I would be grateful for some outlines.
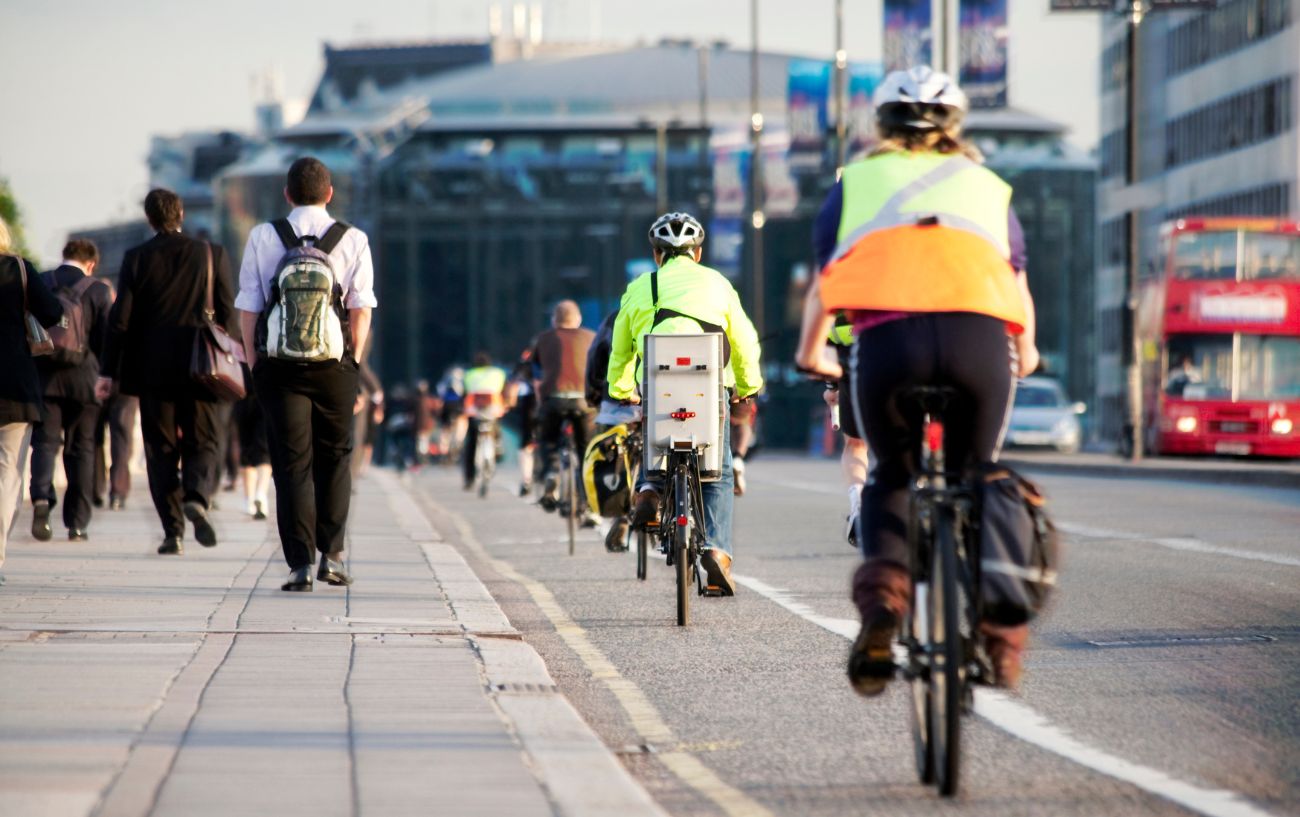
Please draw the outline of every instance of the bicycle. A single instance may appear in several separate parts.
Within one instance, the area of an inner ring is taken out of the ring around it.
[[[561,426],[560,461],[560,481],[557,508],[566,520],[568,535],[568,552],[570,556],[575,555],[576,535],[578,525],[579,505],[576,489],[576,472],[578,460],[575,445],[572,418],[565,418]]]
[[[665,554],[667,565],[675,568],[677,617],[677,626],[685,626],[689,619],[690,598],[692,586],[700,596],[707,595],[698,565],[700,556],[707,544],[698,449],[670,450],[666,471],[669,476],[666,495],[660,507],[659,518],[654,531],[661,552]],[[644,579],[648,532],[641,530],[638,543],[638,578]],[[672,412],[673,419],[678,419],[678,414],[694,416],[693,412]]]
[[[971,485],[946,470],[942,413],[957,393],[949,387],[915,387],[902,392],[901,403],[918,411],[922,417],[919,471],[910,488],[908,536],[911,552],[912,611],[904,620],[899,642],[904,655],[896,658],[896,666],[912,686],[912,728],[917,774],[922,784],[935,785],[942,796],[955,796],[959,785],[961,716],[969,713],[973,704],[973,685],[990,683],[991,668],[975,638],[979,628],[979,561],[975,491]]]
[[[480,417],[477,421],[474,465],[478,496],[485,499],[488,495],[490,483],[495,472],[496,464],[496,420],[489,417]]]

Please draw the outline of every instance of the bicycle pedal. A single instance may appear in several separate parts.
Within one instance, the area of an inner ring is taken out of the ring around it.
[[[700,595],[707,597],[721,597],[725,595],[722,587],[709,585],[711,586],[706,586],[701,590]]]

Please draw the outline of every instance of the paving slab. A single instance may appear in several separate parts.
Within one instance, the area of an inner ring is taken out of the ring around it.
[[[539,656],[524,643],[483,584],[415,503],[397,477],[379,470],[358,483],[349,530],[348,565],[357,582],[349,589],[319,585],[310,593],[285,593],[278,589],[286,574],[272,522],[255,522],[236,509],[213,512],[221,544],[211,550],[188,540],[183,557],[157,556],[157,518],[138,498],[125,511],[96,511],[89,543],[36,542],[26,535],[26,510],[4,567],[8,583],[0,589],[0,816],[103,817],[157,815],[512,815],[663,814],[558,692]],[[239,507],[233,494],[221,494],[224,505]],[[142,481],[133,496],[148,498]]]

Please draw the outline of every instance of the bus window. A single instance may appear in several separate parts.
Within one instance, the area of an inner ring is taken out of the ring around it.
[[[1243,238],[1242,280],[1261,280],[1294,279],[1300,278],[1300,236],[1246,231]]]
[[[1191,232],[1179,234],[1176,239],[1174,270],[1176,278],[1195,280],[1235,280],[1237,259],[1237,231]]]
[[[1257,400],[1300,399],[1300,338],[1292,337],[1243,335],[1241,341],[1241,356],[1240,399]]]
[[[1168,357],[1170,369],[1165,378],[1164,389],[1167,396],[1189,400],[1215,400],[1232,399],[1232,337],[1228,335],[1179,335],[1168,338]]]

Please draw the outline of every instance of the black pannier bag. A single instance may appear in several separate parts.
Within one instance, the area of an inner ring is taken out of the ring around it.
[[[1045,606],[1057,582],[1060,557],[1059,535],[1046,512],[1046,500],[1037,486],[1008,467],[998,464],[986,464],[980,474],[980,501],[982,512],[980,531],[981,614],[984,619],[996,625],[1013,626],[1032,620]]]

